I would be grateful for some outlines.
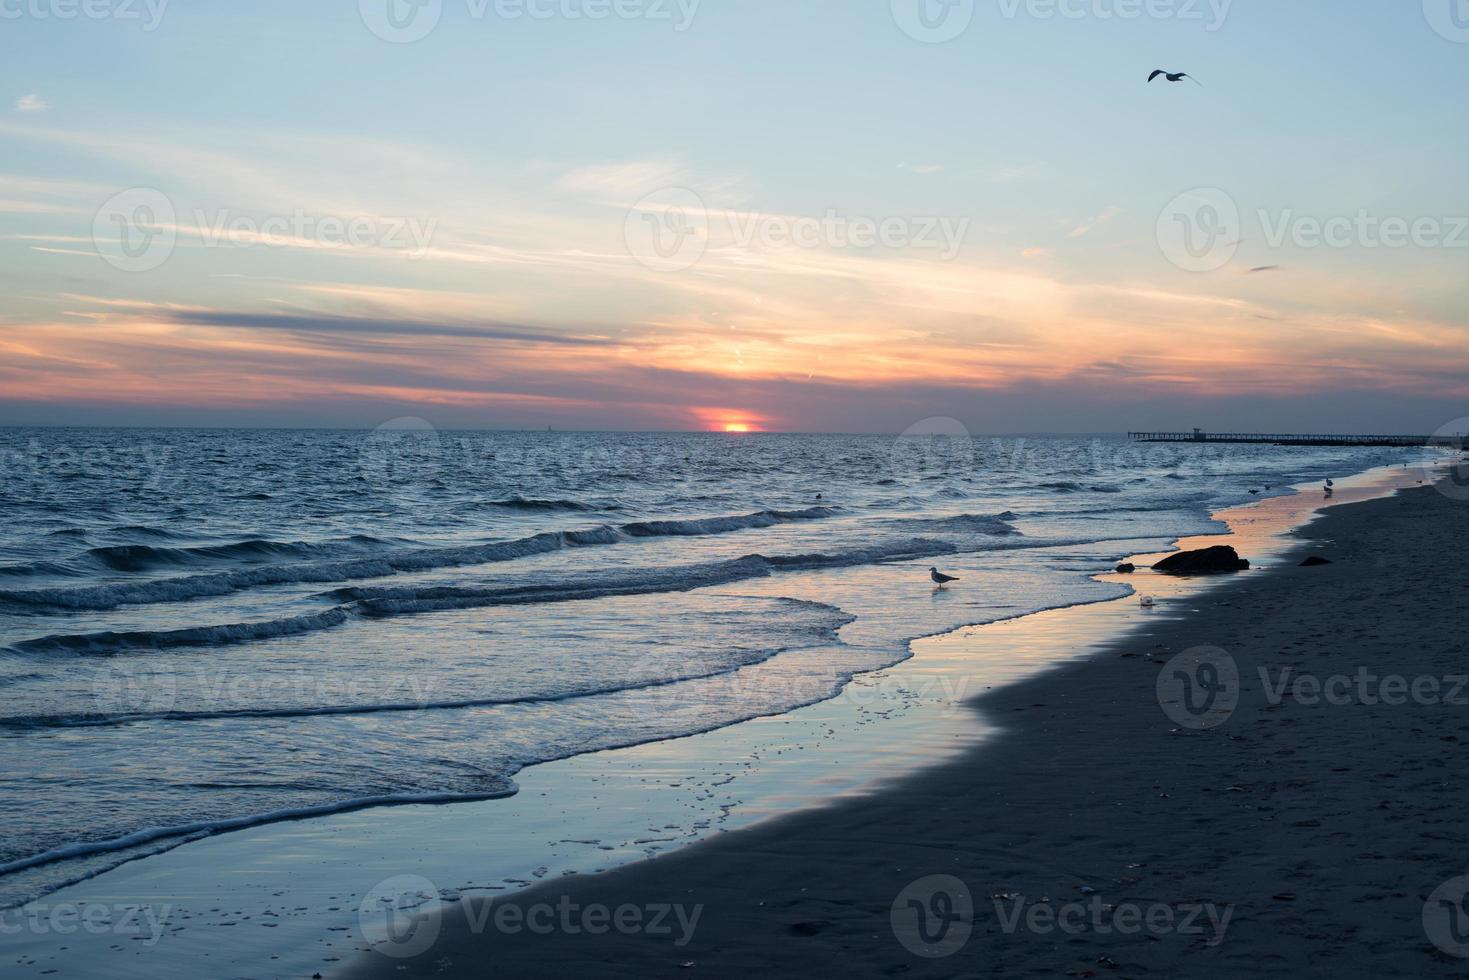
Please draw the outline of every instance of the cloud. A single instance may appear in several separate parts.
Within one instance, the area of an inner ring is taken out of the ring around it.
[[[19,97],[14,106],[15,110],[24,113],[38,113],[43,112],[50,108],[50,104],[43,99],[38,94],[32,93]]]
[[[925,164],[912,164],[904,162],[898,165],[898,169],[922,175],[929,175],[939,173],[945,169],[944,165],[931,163]]]
[[[1041,163],[1030,163],[1019,165],[1002,167],[974,172],[973,176],[983,181],[993,183],[1007,183],[1025,180],[1041,176],[1046,171],[1046,166]]]
[[[180,311],[167,314],[166,319],[177,324],[214,327],[314,332],[469,338],[571,346],[599,346],[612,343],[604,338],[548,334],[520,325],[455,323],[344,316],[297,314],[271,314],[225,311]]]
[[[1095,217],[1078,225],[1068,233],[1067,238],[1072,239],[1080,238],[1110,222],[1122,213],[1118,207],[1108,207]]]
[[[616,202],[633,201],[650,192],[667,187],[684,185],[690,182],[690,176],[681,166],[670,161],[637,161],[615,164],[585,166],[571,170],[556,181],[556,186],[562,190],[597,200]]]
[[[1053,249],[1046,247],[1030,247],[1022,250],[1020,254],[1023,258],[1032,259],[1047,257],[1053,254]]]

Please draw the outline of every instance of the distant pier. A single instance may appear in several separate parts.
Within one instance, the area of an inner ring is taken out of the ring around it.
[[[1129,439],[1140,442],[1173,443],[1221,443],[1287,445],[1315,447],[1334,446],[1391,447],[1454,446],[1465,445],[1463,436],[1453,437],[1418,435],[1344,435],[1257,433],[1214,433],[1195,429],[1190,432],[1129,432]]]

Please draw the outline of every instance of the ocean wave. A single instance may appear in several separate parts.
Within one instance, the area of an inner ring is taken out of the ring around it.
[[[136,572],[153,570],[163,567],[186,565],[205,562],[228,562],[323,558],[371,552],[393,546],[391,542],[366,535],[355,535],[348,538],[315,542],[279,542],[266,539],[252,539],[221,545],[180,548],[143,545],[122,545],[93,548],[83,554],[82,559],[115,571]]]
[[[342,715],[373,714],[558,703],[577,699],[666,686],[728,674],[796,648],[838,642],[837,631],[857,618],[837,607],[806,600],[782,598],[775,601],[799,607],[816,617],[802,623],[800,633],[786,637],[786,641],[735,662],[708,669],[690,669],[644,678],[619,678],[615,683],[574,685],[553,693],[447,699],[200,710],[175,709],[119,713],[85,713],[0,716],[0,729],[23,730],[112,726],[148,721],[206,721],[241,718],[279,719]],[[252,627],[275,627],[256,630],[257,637],[286,634],[291,624],[281,620],[275,623],[176,631],[173,637],[185,633],[205,634],[204,643],[242,642],[249,637],[242,630]],[[86,652],[118,652],[104,648],[111,638],[123,638],[125,634],[96,634],[89,637],[47,638],[91,642],[91,646],[78,642],[63,643],[65,647]],[[350,610],[341,607],[320,615],[321,629],[348,617]],[[303,621],[302,628],[314,628]]]
[[[916,529],[990,535],[1018,535],[1022,533],[1009,522],[1015,515],[1009,512],[997,515],[964,514],[945,516],[914,518],[900,518],[892,520],[890,524]]]
[[[60,589],[0,590],[0,600],[17,606],[85,610],[105,610],[124,605],[137,605],[222,596],[252,588],[272,585],[326,583],[513,560],[573,547],[608,545],[638,537],[710,535],[795,521],[820,519],[835,514],[832,508],[814,508],[802,511],[762,511],[757,514],[676,521],[640,522],[617,527],[608,525],[584,530],[545,532],[525,538],[484,544],[439,548],[400,549],[355,559],[260,566],[171,578]],[[243,542],[230,548],[246,548],[246,553],[261,554],[280,546],[270,542]],[[217,549],[171,549],[201,553]],[[154,555],[166,549],[151,549]]]
[[[1121,487],[1108,484],[1097,484],[1093,485],[1072,481],[1053,481],[1037,484],[1036,488],[1062,493],[1093,492],[1110,494],[1123,492]]]
[[[23,654],[54,653],[97,654],[109,655],[130,650],[152,650],[184,646],[220,646],[315,631],[339,625],[351,616],[348,609],[339,607],[317,613],[260,622],[186,628],[163,631],[100,632],[84,634],[58,634],[17,642],[6,648],[11,652]]]
[[[477,506],[533,512],[557,511],[584,512],[611,508],[601,508],[571,500],[559,499],[534,499],[517,495],[503,500],[481,502]]]
[[[348,812],[379,806],[481,801],[511,796],[515,792],[513,783],[506,778],[486,777],[494,784],[480,793],[407,793],[355,798],[327,804],[291,808],[243,817],[196,821],[184,824],[143,829],[120,837],[101,841],[71,844],[0,864],[0,876],[54,862],[131,849],[160,840],[176,838],[180,841],[277,822]]]
[[[577,576],[550,582],[504,587],[479,588],[456,586],[342,588],[327,594],[338,601],[352,603],[366,616],[387,616],[493,606],[559,602],[627,595],[685,591],[768,576],[777,571],[815,570],[935,556],[957,552],[957,546],[949,542],[915,538],[832,554],[816,553],[780,556],[749,555],[731,560]]]
[[[724,533],[747,529],[771,527],[782,523],[829,518],[838,513],[834,508],[816,507],[803,510],[791,511],[768,510],[746,515],[697,519],[647,521],[624,524],[621,529],[632,537],[668,536],[698,536]]]

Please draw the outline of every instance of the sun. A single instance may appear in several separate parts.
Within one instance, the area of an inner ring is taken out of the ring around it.
[[[704,431],[731,434],[752,434],[766,431],[766,424],[770,421],[767,417],[747,409],[727,407],[693,407],[692,412],[699,422],[698,428]]]

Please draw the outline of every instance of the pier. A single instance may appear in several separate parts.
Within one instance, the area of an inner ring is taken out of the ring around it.
[[[1213,433],[1195,429],[1190,432],[1128,432],[1128,439],[1140,442],[1175,443],[1227,443],[1311,446],[1418,447],[1431,445],[1460,447],[1465,444],[1464,436],[1390,435],[1349,435],[1254,433]]]

